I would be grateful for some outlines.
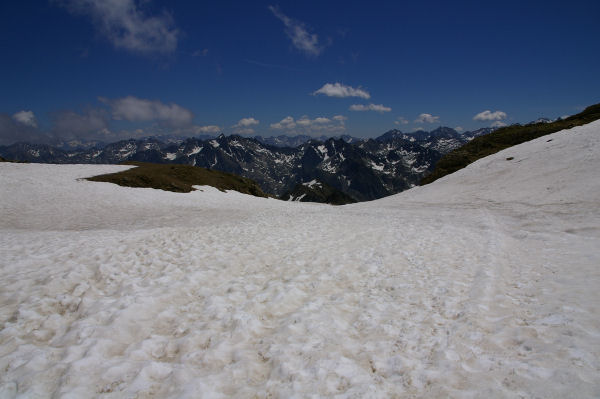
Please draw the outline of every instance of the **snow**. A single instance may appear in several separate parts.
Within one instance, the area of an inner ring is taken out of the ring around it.
[[[594,398],[600,393],[600,245],[600,121],[514,147],[479,161],[432,184],[376,201],[339,207],[264,199],[203,187],[185,194],[91,182],[80,178],[125,169],[130,166],[91,165],[0,164],[0,397],[171,397],[175,398],[274,397],[401,397],[454,398],[495,397]]]
[[[189,156],[197,154],[203,150],[203,147],[197,146],[195,146],[190,152],[188,155]]]
[[[384,171],[384,165],[381,165],[374,162],[375,161],[370,161],[370,167],[375,170],[382,172]]]
[[[213,140],[215,139],[209,141],[209,142],[213,147],[214,148],[218,148],[220,145],[217,140]]]
[[[301,194],[301,195],[297,197],[291,196],[290,197],[289,201],[296,201],[298,202],[302,200],[306,195],[307,194]]]
[[[320,166],[320,169],[328,173],[334,174],[336,173],[338,169],[336,165],[334,165],[331,159],[327,158],[327,161],[325,158],[322,162]]]
[[[321,183],[320,183],[316,180],[314,179],[308,182],[302,183],[303,185],[308,187],[309,188],[313,188],[314,186],[321,187]]]
[[[175,160],[177,157],[177,153],[166,153],[165,157],[163,158],[170,160]]]
[[[328,151],[325,145],[320,145],[315,148],[321,153],[321,154],[323,157],[323,162],[327,161],[330,157],[329,156]]]

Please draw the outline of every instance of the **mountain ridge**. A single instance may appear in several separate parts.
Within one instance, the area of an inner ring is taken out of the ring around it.
[[[153,138],[123,140],[97,148],[83,148],[71,150],[43,145],[17,143],[10,146],[0,146],[0,156],[10,159],[40,163],[78,164],[116,164],[135,161],[162,164],[182,164],[218,170],[239,175],[256,181],[264,192],[278,197],[291,190],[297,185],[316,179],[358,201],[372,200],[400,192],[416,185],[444,154],[468,142],[478,135],[489,132],[489,130],[461,133],[449,128],[441,127],[430,132],[404,133],[398,130],[391,130],[374,139],[356,140],[350,137],[328,138],[323,141],[312,138],[296,147],[283,147],[263,142],[259,139],[237,135],[226,136],[222,134],[212,139],[189,138],[177,143],[165,143]]]

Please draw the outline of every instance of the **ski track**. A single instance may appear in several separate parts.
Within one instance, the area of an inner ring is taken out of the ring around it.
[[[340,207],[259,199],[232,192],[225,194],[207,186],[186,195],[82,181],[78,178],[119,170],[122,166],[69,166],[0,164],[0,215],[0,398],[26,398],[269,397],[411,398],[460,397],[590,398],[600,396],[599,189],[589,165],[598,168],[599,122],[578,129],[579,137],[563,132],[510,150],[515,157],[547,152],[550,165],[557,163],[551,155],[579,145],[597,152],[580,155],[588,165],[572,174],[586,184],[565,182],[568,175],[554,174],[553,181],[566,187],[540,197],[537,176],[529,179],[530,194],[508,192],[501,177],[511,175],[504,151],[436,184],[382,200]],[[496,178],[475,185],[473,176],[487,172]],[[586,186],[572,194],[569,184]],[[480,186],[498,184],[497,192]]]

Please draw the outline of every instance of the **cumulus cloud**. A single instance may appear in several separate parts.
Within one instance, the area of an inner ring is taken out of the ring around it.
[[[160,101],[156,100],[141,99],[133,96],[127,96],[127,97],[116,99],[99,98],[100,101],[110,106],[113,119],[118,120],[124,120],[134,122],[141,122],[156,121],[160,124],[173,127],[179,127],[191,124],[194,115],[191,111],[179,105],[173,103],[165,104]]]
[[[349,110],[354,111],[373,111],[381,113],[388,112],[390,112],[392,109],[381,104],[372,104],[372,103],[367,105],[359,104],[350,105]]]
[[[393,122],[397,125],[405,125],[409,123],[409,121],[403,117],[401,116],[400,116]]]
[[[319,42],[318,35],[313,33],[309,33],[305,25],[301,22],[290,18],[281,12],[278,6],[269,6],[268,8],[275,16],[283,22],[286,28],[285,32],[297,49],[309,56],[318,56],[324,48]]]
[[[260,121],[252,117],[246,117],[248,118],[243,118],[236,123],[236,124],[231,127],[233,127],[233,131],[238,134],[253,134],[256,132],[255,131],[251,126],[259,125]]]
[[[107,39],[117,48],[144,54],[169,54],[175,51],[178,43],[179,31],[174,25],[172,17],[166,12],[156,15],[147,15],[142,9],[144,4],[151,0],[57,0],[57,3],[65,7],[73,14],[91,17],[99,33]]]
[[[37,120],[33,112],[34,111],[27,111],[23,110],[14,114],[12,117],[15,121],[23,125],[28,126],[35,128],[37,128]]]
[[[479,113],[473,117],[473,120],[482,121],[499,121],[507,118],[507,114],[506,113],[502,111],[498,111],[492,112],[490,110],[486,110],[484,111]]]
[[[367,99],[371,97],[368,92],[360,88],[354,88],[350,86],[344,85],[340,83],[326,83],[324,86],[312,93],[314,95],[322,94],[331,97],[337,97],[341,98],[350,97],[357,97]]]
[[[296,124],[293,117],[289,116],[287,116],[279,122],[271,124],[270,127],[271,129],[282,130],[288,130],[296,128]]]
[[[439,122],[439,116],[434,116],[430,114],[426,113],[423,113],[418,116],[418,118],[413,122],[418,123],[435,123]]]
[[[240,127],[247,127],[255,125],[257,125],[261,122],[252,117],[247,117],[249,118],[243,118],[235,125],[233,126]]]
[[[215,125],[210,125],[206,126],[195,126],[193,127],[193,131],[197,134],[214,134],[218,133],[222,131],[222,127]]]
[[[496,121],[491,124],[491,127],[495,127],[497,128],[507,126],[507,124],[501,121]]]
[[[336,115],[330,118],[324,117],[318,117],[311,119],[305,115],[295,120],[292,116],[288,116],[277,122],[270,125],[271,129],[282,131],[287,134],[305,134],[309,135],[316,134],[333,134],[345,131],[345,123],[347,117],[340,115]]]

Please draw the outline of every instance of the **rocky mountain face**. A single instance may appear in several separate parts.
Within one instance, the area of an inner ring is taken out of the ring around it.
[[[300,183],[295,186],[293,190],[282,195],[281,199],[285,201],[312,202],[333,204],[334,205],[342,205],[357,202],[353,198],[343,192],[317,180],[313,180],[309,182]]]
[[[491,128],[461,134],[450,128],[441,127],[431,132],[402,133],[398,130],[392,130],[375,139],[357,140],[348,136],[318,140],[303,141],[296,147],[270,145],[257,139],[238,136],[221,136],[211,139],[189,138],[179,143],[165,143],[156,139],[126,140],[95,148],[70,150],[47,146],[18,143],[8,146],[0,146],[0,155],[7,159],[48,163],[88,163],[113,164],[128,161],[186,164],[233,173],[255,180],[265,192],[280,196],[293,190],[298,185],[316,180],[359,201],[376,199],[402,191],[418,184],[422,177],[430,172],[442,155],[466,143],[476,136],[489,133]]]
[[[295,148],[311,140],[316,141],[327,141],[330,137],[323,135],[319,137],[313,137],[306,135],[296,135],[294,136],[282,135],[270,137],[256,136],[254,138],[262,143],[278,147],[291,147]],[[360,141],[362,140],[348,135],[342,135],[338,137],[335,137],[350,143]]]

